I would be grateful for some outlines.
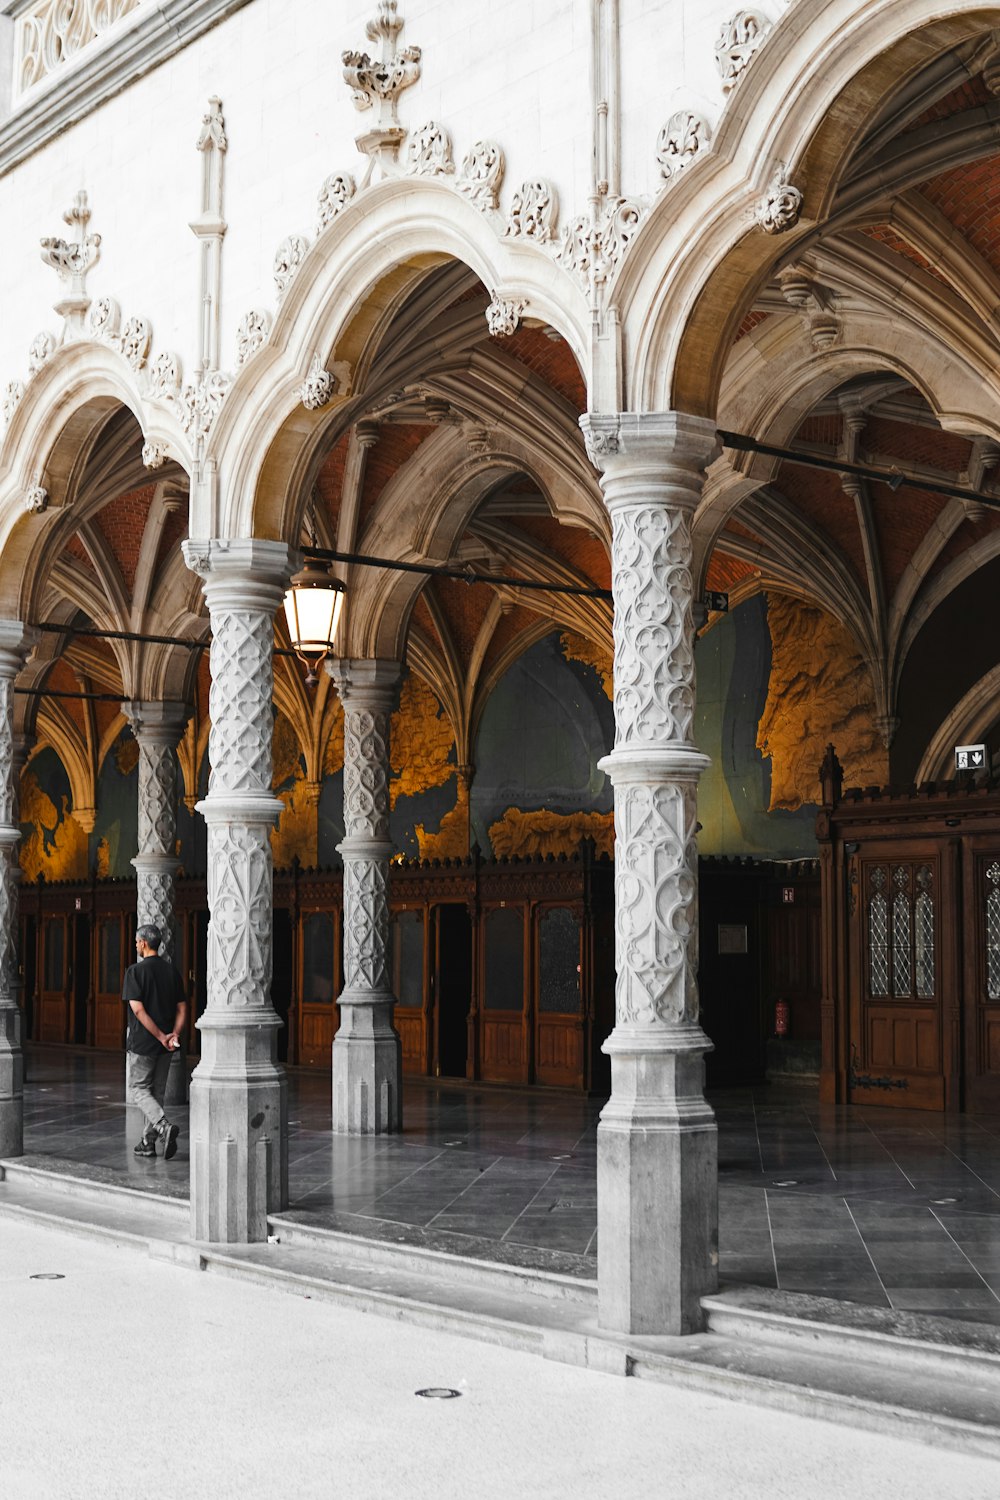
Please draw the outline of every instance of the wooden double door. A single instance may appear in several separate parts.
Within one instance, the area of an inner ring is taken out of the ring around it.
[[[878,1103],[907,1108],[990,1110],[1000,1108],[1000,838],[972,837],[865,843],[846,865],[848,934],[847,971],[846,1096],[852,1103]]]

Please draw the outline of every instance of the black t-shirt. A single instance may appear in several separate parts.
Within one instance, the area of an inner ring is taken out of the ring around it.
[[[172,963],[158,955],[149,955],[126,969],[123,985],[123,999],[126,1003],[133,1000],[141,1001],[146,1011],[162,1031],[169,1034],[173,1029],[178,1006],[185,998],[180,976]],[[127,1051],[143,1055],[154,1055],[168,1050],[142,1025],[129,1006],[127,1017]]]

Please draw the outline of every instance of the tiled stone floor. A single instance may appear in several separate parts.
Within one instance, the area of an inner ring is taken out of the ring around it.
[[[1000,1116],[947,1116],[884,1107],[820,1107],[810,1089],[761,1088],[711,1094],[720,1125],[720,1269],[723,1283],[749,1283],[1000,1325]],[[289,1071],[290,1214],[307,1222],[589,1276],[596,1274],[595,1131],[600,1102],[550,1093],[406,1080],[404,1135],[353,1140],[330,1134],[329,1076],[293,1069]],[[122,1058],[90,1052],[35,1047],[29,1051],[25,1095],[25,1151],[33,1157],[74,1162],[75,1171],[180,1197],[187,1196],[187,1134],[173,1163],[137,1160],[125,1135]]]

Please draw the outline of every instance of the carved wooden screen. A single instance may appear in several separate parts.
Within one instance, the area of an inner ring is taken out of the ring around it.
[[[860,911],[856,912],[860,942],[852,1019],[849,1086],[853,1100],[941,1108],[944,1100],[943,1023],[940,989],[940,875],[936,856],[905,858],[895,852],[883,858],[869,857],[861,860]]]
[[[40,953],[39,976],[40,1003],[38,1021],[38,1039],[44,1042],[63,1042],[69,1039],[69,919],[64,915],[45,915],[40,925]]]
[[[581,928],[578,917],[567,907],[540,908],[536,913],[536,935],[535,1080],[544,1084],[581,1087],[583,1080],[583,1021],[581,1009]]]

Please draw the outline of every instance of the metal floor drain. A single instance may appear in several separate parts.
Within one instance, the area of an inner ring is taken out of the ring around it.
[[[787,1180],[773,1181],[771,1185],[782,1188],[799,1185],[799,1181],[796,1179],[789,1179]]]
[[[419,1388],[415,1393],[418,1397],[434,1399],[452,1399],[460,1397],[462,1393],[458,1390],[453,1388],[439,1387]]]
[[[65,1279],[64,1273],[50,1273],[34,1273],[29,1276],[29,1279],[51,1281]]]

